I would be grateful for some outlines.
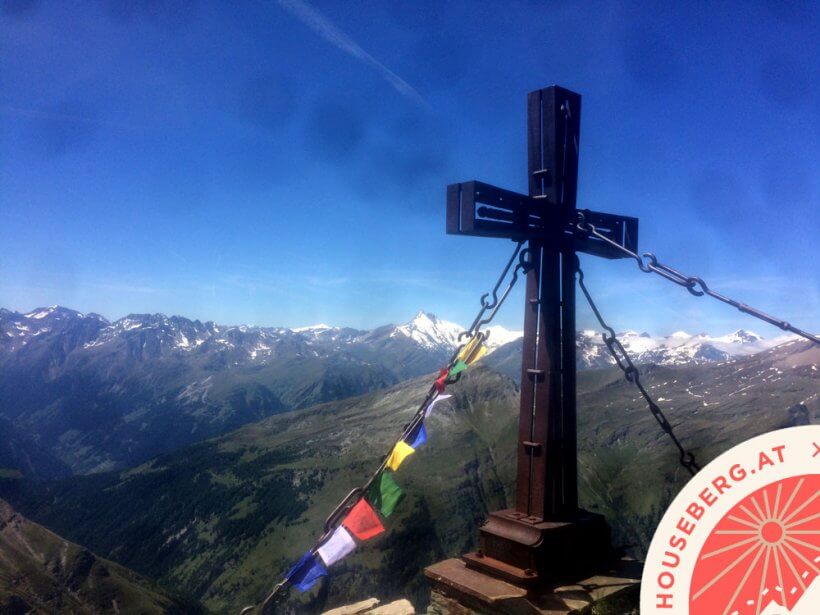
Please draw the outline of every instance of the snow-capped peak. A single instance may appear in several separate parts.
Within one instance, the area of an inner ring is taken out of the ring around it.
[[[459,340],[459,335],[467,329],[458,324],[440,319],[434,315],[420,310],[411,321],[396,328],[393,335],[399,334],[407,336],[426,348],[442,347],[449,350],[458,347],[464,340]],[[488,335],[486,344],[490,352],[523,336],[523,332],[509,330],[499,325],[482,328]]]
[[[515,331],[509,330],[499,325],[486,327],[483,331],[490,333],[486,341],[486,346],[490,352],[501,346],[523,337],[523,331]]]
[[[420,328],[433,326],[440,320],[432,313],[429,314],[421,310],[405,325],[411,325]]]
[[[732,333],[720,337],[714,338],[714,341],[718,341],[730,343],[752,343],[760,341],[764,339],[763,337],[753,332],[742,329],[740,329]]]
[[[434,315],[420,310],[413,319],[406,324],[396,327],[393,335],[400,334],[412,339],[425,348],[433,348],[442,346],[454,348],[458,345],[458,336],[465,329],[457,324],[439,319]]]
[[[57,312],[69,314],[75,314],[80,317],[83,317],[83,314],[55,305],[44,308],[39,308],[29,313],[22,315],[26,318],[39,320],[47,317]]]
[[[655,337],[645,334],[635,335],[633,331],[617,335],[635,363],[652,363],[664,365],[672,365],[724,361],[757,353],[788,341],[791,336],[783,336],[768,340],[752,332],[742,329],[716,338],[705,333],[693,335],[680,330],[664,337]],[[581,363],[587,366],[601,366],[614,363],[595,332],[583,331],[578,336],[579,351],[578,355]]]
[[[320,323],[318,324],[297,328],[293,328],[292,331],[296,333],[325,331],[334,328],[324,323]]]

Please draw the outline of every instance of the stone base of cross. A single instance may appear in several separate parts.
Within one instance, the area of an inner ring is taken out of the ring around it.
[[[533,92],[528,95],[528,196],[474,181],[452,185],[447,188],[447,233],[526,240],[532,265],[527,274],[523,347],[515,508],[491,513],[480,531],[480,550],[462,557],[467,569],[522,586],[554,583],[561,579],[582,579],[611,557],[609,530],[602,516],[579,510],[577,492],[576,397],[575,261],[578,251],[606,258],[621,258],[621,253],[608,244],[578,231],[576,206],[581,96],[561,87],[553,86]],[[635,218],[585,211],[583,216],[614,241],[636,253],[638,222]]]

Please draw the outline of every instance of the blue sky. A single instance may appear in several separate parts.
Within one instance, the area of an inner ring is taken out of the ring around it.
[[[490,287],[513,244],[444,234],[445,185],[476,178],[518,191],[526,190],[525,93],[555,82],[583,94],[579,206],[640,217],[640,248],[709,282],[713,288],[809,329],[820,330],[820,269],[817,239],[820,219],[820,11],[813,2],[730,2],[644,3],[356,1],[183,2],[179,0],[47,2],[0,0],[0,306],[24,311],[40,305],[60,304],[117,318],[131,312],[163,312],[226,323],[297,326],[321,321],[363,327],[407,320],[420,308],[468,324],[481,294]],[[778,330],[644,273],[628,262],[583,258],[588,282],[613,326],[666,334],[679,329],[717,333],[744,327],[772,337]],[[518,295],[498,318],[508,327],[521,326],[523,308]],[[589,310],[579,309],[579,327],[592,326]]]

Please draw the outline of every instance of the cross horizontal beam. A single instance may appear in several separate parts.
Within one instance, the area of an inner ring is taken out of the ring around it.
[[[449,185],[447,189],[447,234],[508,238],[517,240],[543,238],[557,225],[564,226],[564,236],[575,238],[575,250],[611,259],[624,257],[624,253],[603,241],[578,230],[575,225],[575,220],[560,220],[561,208],[549,207],[544,197],[533,197],[503,189],[478,181],[471,181]],[[584,210],[585,220],[595,226],[598,231],[619,245],[633,252],[638,251],[638,218],[615,215]]]

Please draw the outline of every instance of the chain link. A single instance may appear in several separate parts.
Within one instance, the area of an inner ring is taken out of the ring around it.
[[[591,296],[586,286],[583,272],[576,255],[575,264],[579,285],[590,307],[604,331],[602,335],[604,342],[617,365],[624,373],[625,379],[636,386],[645,400],[651,413],[661,428],[669,437],[679,452],[679,462],[693,477],[700,469],[693,454],[684,448],[675,434],[671,425],[658,405],[645,389],[640,379],[640,374],[623,345],[617,337],[613,328],[606,323]]]
[[[260,614],[264,614],[268,608],[280,599],[282,594],[280,593],[289,583],[287,579],[284,579],[274,586],[271,592],[260,605],[252,605],[244,607],[240,612],[239,615],[248,615],[258,609]]]
[[[465,337],[472,337],[482,326],[492,321],[517,281],[519,272],[526,272],[534,266],[531,260],[531,252],[529,248],[522,249],[523,240],[516,243],[516,247],[490,293],[486,293],[480,297],[481,307],[473,322],[469,328],[459,334],[459,341]],[[498,294],[500,288],[506,278],[517,257],[519,261],[513,270],[511,278],[501,295]],[[492,310],[488,317],[484,319],[484,315],[488,310]],[[453,359],[458,354],[459,348],[453,356]],[[492,294],[492,300],[486,299]]]
[[[805,338],[820,345],[820,337],[800,329],[783,320],[777,318],[748,305],[737,301],[710,289],[703,279],[695,276],[689,276],[667,265],[661,264],[653,253],[645,253],[641,256],[630,250],[603,234],[592,224],[586,221],[586,217],[583,211],[578,211],[578,220],[575,227],[583,233],[592,235],[620,251],[626,256],[635,260],[639,268],[646,273],[654,273],[672,282],[685,288],[694,296],[700,297],[706,295],[734,307],[740,311],[777,327]]]

